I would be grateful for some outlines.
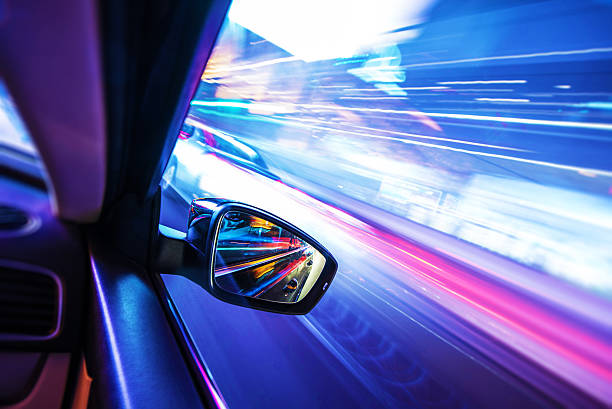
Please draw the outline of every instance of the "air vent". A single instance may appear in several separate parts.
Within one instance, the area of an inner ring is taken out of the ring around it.
[[[28,222],[28,215],[21,210],[10,206],[0,205],[0,231],[13,230],[17,230],[24,227]]]
[[[60,305],[60,289],[54,277],[48,274],[0,266],[0,339],[5,338],[46,338],[54,336],[58,329]]]

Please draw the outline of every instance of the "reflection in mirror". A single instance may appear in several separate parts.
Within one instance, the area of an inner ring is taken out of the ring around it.
[[[214,280],[219,287],[231,293],[277,302],[294,303],[304,299],[319,277],[325,264],[325,257],[312,246],[297,235],[269,221],[243,211],[231,211],[224,215],[220,225],[217,240],[214,267]]]

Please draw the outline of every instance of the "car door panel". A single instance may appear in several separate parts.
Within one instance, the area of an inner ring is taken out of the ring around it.
[[[202,400],[159,299],[145,270],[107,245],[103,240],[92,238],[90,242],[90,252],[93,284],[91,297],[92,325],[87,347],[91,373],[96,381],[93,385],[91,403],[96,408],[135,408],[202,407]]]

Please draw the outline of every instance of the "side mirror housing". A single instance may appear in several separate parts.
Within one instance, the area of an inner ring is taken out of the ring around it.
[[[200,285],[217,298],[236,305],[285,314],[305,314],[314,307],[329,287],[337,269],[337,262],[329,252],[311,237],[293,225],[267,212],[244,204],[217,199],[195,199],[191,205],[185,242],[189,243],[184,250],[183,264],[172,273],[183,275]],[[165,245],[166,252],[171,251],[176,254],[178,247]]]

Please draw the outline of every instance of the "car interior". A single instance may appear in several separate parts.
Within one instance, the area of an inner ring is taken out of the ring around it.
[[[68,1],[48,2],[7,2],[2,3],[2,76],[39,151],[46,177],[13,171],[2,158],[2,264],[2,390],[1,407],[39,408],[90,407],[201,407],[209,398],[195,381],[147,271],[150,248],[157,233],[155,191],[174,139],[165,137],[169,128],[177,128],[185,105],[196,62],[203,64],[228,4],[221,2],[122,2]],[[104,264],[97,264],[89,255],[96,250]],[[130,383],[137,378],[140,385],[133,390]],[[127,304],[124,299],[127,293],[135,297]]]
[[[364,67],[348,69],[352,79],[373,89],[335,99],[334,108],[385,89],[377,101],[390,102],[423,91],[420,83],[447,71],[414,74],[416,86],[395,89],[394,50],[361,58],[347,53],[306,83],[318,90],[280,101],[281,108],[254,106],[261,90],[255,80],[242,97],[230,94],[219,107],[205,106],[202,88],[221,80],[207,75],[222,58],[213,52],[227,32],[249,46],[276,41],[244,22],[252,38],[231,30],[239,19],[238,5],[249,0],[5,0],[0,2],[0,223],[0,408],[239,408],[368,407],[461,408],[610,407],[612,400],[611,293],[553,276],[538,264],[542,250],[527,264],[468,240],[419,224],[418,216],[394,211],[412,199],[421,207],[438,192],[418,190],[414,181],[392,182],[390,177],[377,179],[376,196],[366,197],[373,176],[367,160],[396,155],[391,148],[370,153],[354,148],[359,159],[344,168],[364,177],[358,183],[339,176],[326,186],[311,159],[300,163],[313,174],[302,184],[287,168],[340,142],[325,135],[324,126],[334,127],[347,147],[354,143],[346,125],[370,108],[382,123],[399,108],[353,105],[338,115],[320,101],[334,88],[332,70],[356,62]],[[584,196],[557,196],[574,204],[579,220],[599,216],[602,247],[608,242],[612,170],[604,168],[611,151],[610,101],[603,108],[583,105],[576,110],[599,109],[591,123],[576,113],[566,122],[582,132],[587,146],[606,157],[587,169],[571,163],[551,167],[574,172],[563,183],[579,185],[582,177],[600,184],[580,191],[601,196],[592,214]],[[537,127],[542,139],[561,127],[561,110],[536,116],[526,109],[514,113],[532,121],[519,124],[516,118],[500,124],[496,105],[471,130],[492,138],[439,150],[461,154],[477,145],[483,149],[482,160],[508,160],[490,146],[503,143],[493,127]],[[440,198],[436,210],[484,188],[492,196],[445,213],[447,218],[483,203],[497,202],[528,185],[508,181],[521,171],[543,186],[548,172],[539,181],[527,166],[540,166],[544,160],[525,156],[506,179],[475,178],[459,199]],[[569,19],[583,12],[550,8],[559,1],[511,2],[499,7],[469,0],[463,7],[489,28],[496,18],[520,10],[523,20],[533,5],[533,24],[547,18],[543,8]],[[246,134],[260,125],[265,138],[279,137],[278,124],[311,109],[316,114],[294,126],[297,133],[314,122],[307,145],[288,135],[289,155],[237,135],[242,113],[255,119],[245,124]],[[435,114],[415,103],[403,125],[412,132],[437,132],[453,119],[462,126],[482,111],[451,109]],[[612,31],[594,26],[585,38],[602,39],[589,51],[606,55],[591,66],[607,102],[611,99]],[[584,68],[579,79],[572,67],[591,54],[562,52],[556,73],[547,60],[512,72],[534,82],[537,75],[577,77],[575,84],[589,84]],[[559,264],[609,283],[610,253],[594,261]],[[449,169],[461,168],[464,162],[414,153],[415,160]],[[288,56],[250,65],[249,70],[297,61],[324,61],[324,57]],[[244,181],[234,197],[222,196],[204,184],[217,178],[221,188]],[[499,89],[517,85],[494,76],[500,67],[475,70]],[[440,2],[439,19],[461,18],[451,2]],[[590,16],[609,15],[610,2],[594,0]],[[180,176],[194,164],[214,163],[209,173]],[[548,211],[545,202],[532,213],[562,218],[571,210]],[[411,144],[425,150],[447,137],[437,135]],[[526,188],[515,203],[537,200],[540,191]],[[500,225],[513,224],[482,209],[478,215]],[[401,275],[385,274],[376,257],[394,265]],[[354,121],[355,139],[375,125]],[[474,236],[504,241],[480,225]],[[453,78],[476,78],[472,71],[458,67]],[[332,196],[350,189],[356,193],[332,204]],[[283,7],[280,2],[249,2],[257,7]],[[410,26],[410,38],[427,23],[419,21]],[[180,152],[200,152],[195,160],[181,159]],[[494,48],[474,51],[475,60],[482,52],[503,55]],[[428,42],[448,41],[441,30]],[[445,94],[451,81],[429,91]],[[418,175],[421,171],[402,167],[397,173]],[[571,233],[574,224],[550,223]],[[282,50],[292,50],[287,38],[279,38]],[[270,24],[275,17],[264,12],[257,16]],[[280,206],[286,196],[301,203]],[[407,137],[389,129],[386,138]],[[320,167],[341,163],[327,158]],[[355,216],[368,205],[368,217]],[[225,114],[226,130],[216,123]],[[441,179],[458,179],[448,171]],[[372,167],[391,171],[391,164]],[[521,213],[508,206],[501,212]],[[488,162],[481,167],[502,168]],[[315,13],[327,13],[326,4]]]

